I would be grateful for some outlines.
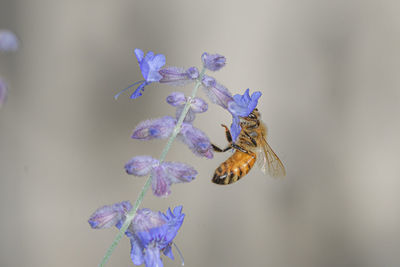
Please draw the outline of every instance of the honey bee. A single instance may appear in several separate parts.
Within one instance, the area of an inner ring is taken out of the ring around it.
[[[236,143],[232,142],[231,134],[227,126],[222,125],[225,129],[227,139],[229,144],[225,149],[221,149],[213,144],[212,145],[215,152],[224,152],[235,148],[235,153],[219,166],[215,171],[212,181],[217,184],[224,185],[230,184],[237,181],[248,173],[254,165],[256,161],[264,174],[266,173],[266,168],[268,169],[268,173],[273,177],[282,177],[286,174],[285,169],[281,161],[266,141],[267,129],[265,125],[260,119],[261,115],[256,107],[247,117],[240,117],[240,125],[242,129],[237,139]]]

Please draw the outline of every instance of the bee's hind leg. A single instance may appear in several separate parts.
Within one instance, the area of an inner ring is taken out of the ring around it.
[[[233,148],[232,137],[230,132],[227,126],[223,124],[220,125],[225,128],[226,138],[228,140],[229,144],[226,148],[222,149],[217,146],[213,144],[211,144],[215,152],[225,152]]]

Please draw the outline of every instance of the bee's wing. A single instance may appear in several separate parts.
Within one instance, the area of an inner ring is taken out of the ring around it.
[[[273,177],[282,177],[286,175],[285,167],[283,165],[279,158],[272,149],[264,138],[262,138],[262,147],[260,147],[257,158],[257,161],[258,165],[264,174],[266,173],[266,168],[268,168],[268,173]]]

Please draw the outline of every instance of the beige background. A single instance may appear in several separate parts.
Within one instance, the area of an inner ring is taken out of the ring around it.
[[[2,0],[0,4],[0,27],[14,30],[23,42],[18,53],[0,55],[0,74],[10,84],[8,102],[0,111],[0,266],[96,266],[117,232],[113,229],[99,231],[91,230],[87,222],[89,215],[100,206],[124,200],[134,201],[145,180],[124,174],[123,166],[132,156],[146,154],[160,156],[164,141],[141,142],[130,139],[131,130],[141,120],[175,113],[163,100],[174,88],[153,83],[139,100],[131,101],[127,93],[116,102],[112,95],[141,77],[133,51],[135,47],[166,54],[168,65],[185,66],[200,65],[200,56],[204,51],[217,52],[227,57],[228,65],[214,76],[235,94],[247,88],[264,92],[258,105],[269,128],[269,142],[286,165],[288,174],[284,181],[265,177],[256,168],[245,178],[233,186],[222,187],[210,183],[213,171],[228,155],[217,155],[211,160],[197,158],[182,144],[176,143],[166,159],[184,161],[195,166],[200,174],[191,184],[173,186],[171,197],[160,200],[148,193],[142,207],[165,210],[168,206],[183,204],[186,218],[176,240],[185,257],[186,266],[272,266],[277,267],[400,266],[400,140],[400,21],[398,1],[319,1],[315,0],[221,1],[186,1],[182,0],[146,1],[123,0],[107,1]],[[226,143],[220,123],[230,123],[230,115],[217,106],[211,104],[208,112],[198,117],[194,124],[205,131],[213,141],[221,145]],[[109,261],[109,266],[131,266],[128,239],[124,238]],[[179,266],[179,261],[165,259],[165,266]]]

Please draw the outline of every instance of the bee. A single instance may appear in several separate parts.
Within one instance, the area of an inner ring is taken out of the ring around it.
[[[217,184],[224,185],[234,183],[247,174],[257,162],[263,173],[265,174],[267,168],[269,174],[273,177],[283,177],[286,173],[285,169],[281,161],[266,141],[267,129],[265,125],[260,119],[261,115],[256,107],[247,117],[240,117],[240,125],[242,129],[238,137],[236,142],[232,142],[232,136],[227,126],[222,124],[221,126],[225,128],[226,135],[229,145],[224,149],[222,149],[213,144],[212,145],[215,152],[225,152],[231,149],[235,149],[234,154],[230,157],[217,168],[212,179],[212,182]]]

